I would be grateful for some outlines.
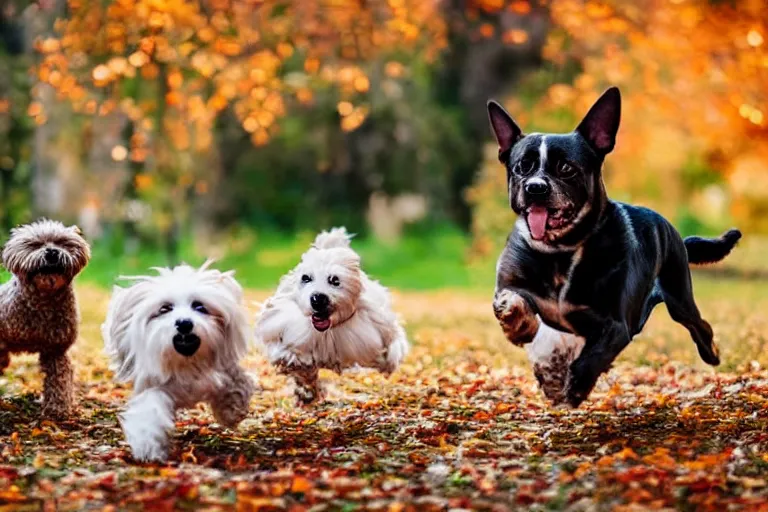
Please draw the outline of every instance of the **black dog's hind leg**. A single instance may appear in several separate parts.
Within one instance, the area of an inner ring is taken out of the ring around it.
[[[594,387],[600,375],[610,369],[611,365],[616,358],[632,340],[626,324],[607,318],[602,318],[586,312],[580,312],[567,317],[577,332],[587,333],[583,350],[570,366],[570,376],[566,391],[566,400],[571,406],[576,407],[586,399]]]
[[[632,333],[633,336],[639,334],[643,329],[655,307],[659,304],[663,302],[663,293],[656,282],[651,292],[644,304],[640,319],[636,327]]]
[[[713,331],[709,323],[702,318],[694,300],[690,272],[682,240],[675,242],[675,247],[671,247],[659,273],[658,282],[663,298],[672,319],[687,328],[696,344],[700,357],[708,364],[715,366],[720,363],[719,351],[713,340]]]

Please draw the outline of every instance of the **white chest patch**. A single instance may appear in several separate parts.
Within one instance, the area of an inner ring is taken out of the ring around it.
[[[534,373],[541,389],[546,397],[555,404],[561,403],[565,400],[570,376],[570,365],[578,357],[582,350],[585,342],[583,338],[572,334],[563,333],[548,326],[542,322],[536,335],[531,343],[526,346],[527,355],[532,364]]]

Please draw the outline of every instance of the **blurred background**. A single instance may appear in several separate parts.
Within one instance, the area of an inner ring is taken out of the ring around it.
[[[723,273],[761,277],[768,230],[768,42],[768,11],[763,0],[294,0],[39,0],[35,2],[0,0],[0,225],[4,237],[14,225],[45,216],[80,225],[94,247],[94,257],[82,279],[107,285],[120,273],[135,273],[153,265],[218,258],[222,267],[234,267],[245,286],[269,289],[294,264],[318,230],[341,224],[359,235],[355,243],[370,274],[398,288],[492,287],[495,259],[514,220],[507,206],[504,171],[497,159],[484,107],[491,96],[502,101],[526,131],[570,131],[604,88],[618,84],[625,100],[617,150],[607,160],[605,174],[610,196],[659,209],[684,233],[715,234],[735,224],[748,236]]]

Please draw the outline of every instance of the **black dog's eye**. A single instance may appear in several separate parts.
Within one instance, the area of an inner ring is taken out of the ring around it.
[[[522,176],[526,176],[534,171],[536,167],[536,161],[532,159],[528,158],[524,158],[516,163],[513,168],[513,172],[518,175]]]
[[[199,301],[193,301],[191,305],[191,306],[193,310],[202,314],[208,314],[208,311],[204,304]]]
[[[574,166],[565,162],[561,162],[558,168],[558,174],[563,178],[567,178],[571,177],[575,175],[577,170]]]
[[[335,287],[341,286],[340,285],[340,279],[337,277],[339,276],[330,276],[328,279],[329,284]]]
[[[173,310],[173,306],[171,304],[167,303],[162,305],[158,311],[158,315],[162,315],[167,313]]]
[[[312,281],[312,277],[306,274],[305,274],[301,276],[301,282],[305,284],[310,282]]]

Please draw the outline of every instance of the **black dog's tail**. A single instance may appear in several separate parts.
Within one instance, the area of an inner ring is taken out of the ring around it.
[[[731,229],[718,238],[703,238],[694,236],[686,237],[684,243],[688,256],[689,263],[694,264],[705,264],[718,262],[727,256],[735,246],[742,236],[742,233],[737,229]]]

